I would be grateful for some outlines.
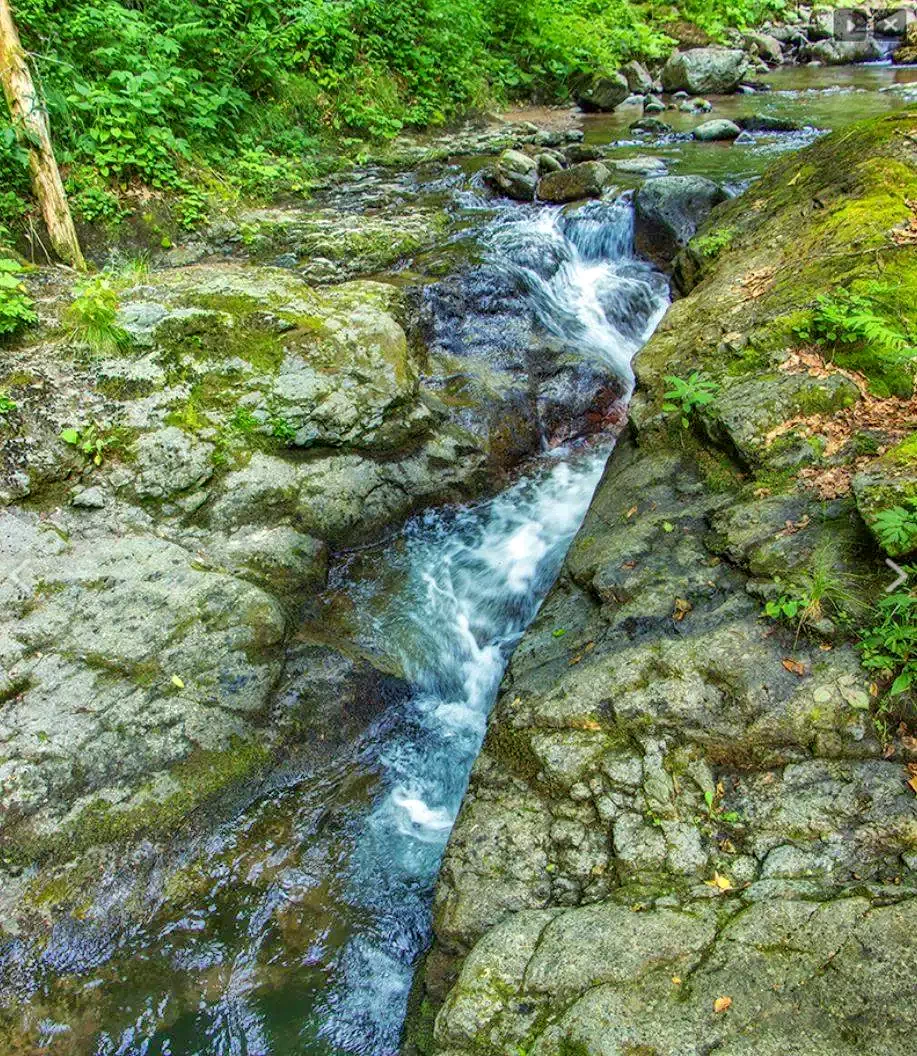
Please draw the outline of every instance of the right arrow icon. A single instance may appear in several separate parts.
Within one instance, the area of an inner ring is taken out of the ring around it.
[[[887,594],[893,592],[907,581],[909,575],[899,565],[889,558],[886,558],[886,564],[897,574],[897,578],[886,589]]]

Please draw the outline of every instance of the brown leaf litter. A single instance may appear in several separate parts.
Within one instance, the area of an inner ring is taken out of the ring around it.
[[[917,429],[917,396],[880,398],[870,394],[866,377],[860,373],[844,369],[828,362],[812,347],[792,350],[779,369],[794,374],[804,373],[811,377],[825,378],[839,373],[855,383],[861,396],[853,406],[841,409],[831,414],[818,414],[794,417],[782,423],[765,436],[766,446],[792,430],[797,430],[801,436],[820,437],[824,444],[823,457],[830,458],[842,450],[859,431],[874,431],[880,434],[883,440],[875,453],[856,457],[841,466],[807,466],[800,470],[798,477],[803,483],[812,488],[824,499],[832,499],[850,493],[853,476],[876,457]]]

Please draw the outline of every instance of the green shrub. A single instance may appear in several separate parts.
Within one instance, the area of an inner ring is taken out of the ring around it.
[[[7,258],[0,258],[0,335],[12,334],[23,327],[37,322],[37,316],[34,310],[34,304],[21,280],[22,267],[17,261]]]
[[[79,450],[87,460],[98,466],[102,463],[105,450],[111,446],[112,440],[103,436],[95,422],[78,428],[70,427],[63,429],[60,434],[60,439],[65,443]]]
[[[8,414],[18,408],[16,401],[11,398],[6,390],[0,390],[0,425],[3,424]]]
[[[667,412],[679,412],[683,428],[689,428],[690,418],[697,409],[707,405],[714,400],[718,389],[717,383],[705,378],[700,372],[694,372],[686,379],[671,375],[665,376],[664,380],[670,387],[664,394],[663,410]]]
[[[94,355],[113,354],[121,350],[128,344],[129,336],[117,323],[118,297],[108,278],[104,276],[96,276],[77,285],[75,289],[76,296],[64,314],[64,319],[69,328],[69,337],[77,343],[86,347]]]
[[[775,582],[781,594],[765,604],[765,615],[773,619],[786,622],[795,628],[797,640],[800,635],[826,618],[849,627],[856,616],[861,617],[867,607],[861,600],[857,592],[857,577],[838,570],[840,559],[835,547],[823,545],[814,551],[806,568],[802,569],[787,580],[776,577]]]
[[[906,554],[917,548],[917,512],[905,509],[899,505],[880,511],[874,518],[873,527],[880,544],[886,551],[901,554]]]
[[[876,608],[871,626],[861,636],[862,661],[864,666],[889,684],[889,696],[894,697],[910,692],[917,686],[917,596],[911,592],[896,592],[880,600]],[[917,575],[917,566],[909,566],[904,570],[910,575]]]

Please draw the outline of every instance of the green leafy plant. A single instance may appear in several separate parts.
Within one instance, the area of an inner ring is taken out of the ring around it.
[[[104,452],[111,446],[112,440],[103,436],[95,422],[82,427],[69,427],[62,430],[59,438],[65,443],[76,448],[90,461],[96,466],[102,465]]]
[[[787,581],[775,576],[775,583],[781,592],[778,597],[767,602],[764,609],[765,615],[773,619],[791,624],[796,629],[796,638],[826,618],[836,623],[847,624],[865,608],[856,590],[858,577],[838,570],[839,557],[832,546],[822,546],[814,551],[808,567]]]
[[[680,414],[682,426],[687,429],[690,424],[690,419],[696,410],[711,403],[717,394],[718,388],[717,383],[705,378],[700,372],[694,372],[686,379],[671,375],[665,376],[665,381],[670,387],[664,394],[663,410],[667,412],[676,412]]]
[[[832,293],[819,295],[807,321],[796,327],[795,332],[800,338],[832,348],[854,345],[867,345],[880,357],[896,362],[916,354],[912,336],[902,326],[900,320],[883,305],[882,298],[895,292],[885,284],[872,282],[865,293],[855,293],[841,287]]]
[[[95,355],[113,354],[123,349],[129,342],[129,336],[124,329],[117,324],[118,297],[107,276],[97,276],[79,284],[76,288],[76,296],[66,311],[64,317],[69,328],[69,338],[86,347]]]
[[[11,398],[6,390],[0,390],[0,424],[3,424],[4,420],[10,412],[15,411],[18,407],[16,401]]]
[[[286,444],[290,444],[294,441],[297,434],[297,430],[293,424],[279,415],[273,415],[267,420],[271,430],[271,435],[276,439]]]
[[[715,230],[692,240],[691,247],[702,256],[709,258],[713,258],[730,245],[735,235],[735,229],[727,226]]]
[[[874,518],[873,527],[881,545],[886,551],[904,555],[917,547],[917,512],[905,509],[899,505],[880,511]]]
[[[860,643],[863,666],[889,684],[888,694],[892,697],[900,696],[917,687],[917,595],[910,591],[899,591],[881,599],[875,609],[871,625],[862,633]],[[910,575],[917,575],[917,566],[909,566],[904,569]]]
[[[34,310],[34,304],[21,280],[22,266],[15,260],[8,258],[0,258],[0,334],[11,334],[23,327],[37,322],[37,315]]]

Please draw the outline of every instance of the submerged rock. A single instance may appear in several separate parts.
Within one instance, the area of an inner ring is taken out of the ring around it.
[[[735,91],[745,72],[747,59],[742,50],[713,47],[705,47],[682,51],[676,51],[669,59],[663,69],[661,76],[664,90],[668,92],[683,90],[693,94],[725,94]]]
[[[736,122],[742,130],[750,132],[791,132],[800,131],[803,125],[799,122],[792,119],[757,113],[737,118]]]

